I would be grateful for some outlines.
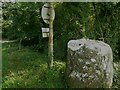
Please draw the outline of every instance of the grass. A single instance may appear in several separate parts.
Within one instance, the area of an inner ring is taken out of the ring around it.
[[[115,63],[114,64],[114,70],[113,83],[113,88],[120,88],[120,61],[119,63],[117,62]]]
[[[2,68],[3,71],[2,76],[3,88],[65,88],[66,86],[64,82],[64,73],[65,63],[63,62],[58,61],[54,61],[54,65],[52,70],[51,68],[51,70],[47,68],[47,56],[45,54],[41,54],[36,52],[34,52],[27,48],[23,47],[19,51],[18,45],[13,43],[14,44],[3,44],[2,55],[3,56],[2,63],[3,67]]]
[[[65,66],[65,62],[63,62],[60,60],[54,60],[54,64],[53,69],[48,69],[47,66],[47,55],[35,52],[26,47],[22,47],[19,51],[19,47],[18,44],[13,43],[11,44],[3,44],[2,53],[2,72],[3,70],[2,77],[3,88],[66,88],[67,86],[64,80],[64,74]],[[113,88],[120,88],[120,68],[119,63],[115,65],[114,66],[114,73],[113,84]]]

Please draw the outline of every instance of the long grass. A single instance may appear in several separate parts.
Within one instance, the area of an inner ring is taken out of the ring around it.
[[[62,62],[62,60],[54,60],[54,64],[53,69],[48,69],[47,66],[47,62],[48,58],[46,54],[44,54],[32,51],[32,50],[26,47],[21,47],[21,49],[19,49],[19,45],[15,43],[10,43],[12,44],[3,44],[2,53],[2,87],[5,88],[66,88],[67,86],[65,82],[64,75],[65,66],[65,62]],[[113,88],[120,88],[120,68],[119,63],[115,64],[114,62],[114,73],[113,84]]]
[[[66,87],[65,82],[64,84],[64,79],[63,72],[64,74],[65,63],[63,62],[58,61],[54,61],[54,65],[53,69],[49,70],[47,67],[47,56],[44,54],[38,53],[31,50],[27,48],[23,47],[19,51],[19,48],[17,44],[13,43],[14,44],[3,44],[2,55],[3,55],[2,60],[2,72],[3,70],[2,76],[3,76],[2,80],[3,84],[3,88],[62,88]]]

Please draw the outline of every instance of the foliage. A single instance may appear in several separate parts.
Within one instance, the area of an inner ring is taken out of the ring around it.
[[[63,61],[65,60],[67,53],[67,44],[69,40],[74,39],[79,39],[84,37],[87,38],[99,40],[103,41],[109,44],[112,48],[114,57],[114,61],[119,61],[120,45],[120,35],[120,16],[120,2],[112,3],[99,3],[95,2],[89,3],[80,3],[82,2],[77,3],[73,2],[65,3],[54,3],[55,7],[56,16],[54,22],[54,57],[61,59],[58,61],[54,61],[54,65],[53,69],[49,70],[47,68],[47,52],[48,38],[42,38],[41,27],[47,27],[49,26],[45,24],[41,18],[41,10],[43,3],[24,2],[24,3],[19,2],[17,3],[3,3],[3,7],[2,5],[3,11],[3,27],[2,31],[3,35],[3,38],[12,39],[17,39],[19,42],[19,44],[3,44],[3,86],[4,88],[21,87],[34,87],[47,88],[45,87],[52,88],[61,88],[66,87],[63,75],[65,65]],[[120,68],[116,69],[115,67],[114,72],[115,72],[114,77],[113,88],[120,88]],[[29,47],[23,47],[19,48],[20,43],[21,44]],[[32,51],[34,50],[35,52]],[[37,52],[42,52],[40,53]]]
[[[3,88],[67,88],[67,86],[64,77],[65,67],[65,63],[60,60],[56,60],[54,61],[54,65],[52,69],[48,69],[47,66],[47,58],[45,54],[41,54],[30,50],[29,48],[23,47],[22,48],[20,51],[19,48],[17,44],[3,44],[3,50],[2,48],[3,56],[3,65],[2,69],[3,73],[2,72],[3,77],[2,82],[3,80]],[[120,88],[120,68],[119,63],[114,63],[114,73],[113,84],[112,88]]]
[[[113,78],[114,76],[113,81],[113,88],[120,88],[120,63],[114,63],[114,74]]]
[[[93,3],[84,3],[78,2],[80,3],[71,2],[67,3],[63,2],[65,3],[55,3],[55,8],[56,16],[54,22],[54,53],[55,57],[64,59],[66,56],[67,42],[72,39],[79,39],[83,37],[87,38],[100,40],[105,42],[109,44],[112,47],[114,56],[114,60],[118,60],[118,53],[120,48],[118,42],[120,31],[119,24],[120,26],[120,3],[97,3],[91,2]],[[23,3],[8,4],[5,6],[3,6],[3,15],[4,19],[3,28],[3,36],[5,36],[9,38],[10,39],[16,39],[21,40],[23,45],[27,46],[32,45],[31,47],[35,50],[38,51],[45,51],[46,53],[48,39],[43,39],[41,35],[41,27],[47,27],[49,26],[45,24],[41,18],[41,14],[40,14],[43,3],[28,3],[27,2]]]
[[[22,3],[10,4],[12,3],[3,6],[3,19],[4,17],[3,24],[3,36],[5,36],[9,39],[17,39],[18,41],[22,41],[23,43],[21,44],[28,45],[39,44],[39,41],[43,41],[42,40],[40,33],[41,33],[40,31],[42,24],[39,22],[43,21],[41,19],[39,8],[40,6],[41,8],[42,3],[29,3],[25,2],[27,3]]]
[[[3,75],[3,88],[62,88],[66,87],[64,81],[64,76],[63,78],[64,73],[65,63],[63,62],[58,61],[54,61],[54,66],[51,70],[47,68],[47,59],[46,55],[34,52],[27,48],[22,47],[22,48],[20,51],[17,44],[3,44],[3,69],[2,67]]]
[[[56,17],[57,17],[54,24],[55,30],[55,35],[54,33],[55,39],[55,49],[56,54],[60,53],[65,55],[66,53],[65,54],[67,43],[70,39],[78,39],[84,37],[88,38],[93,39],[101,40],[107,43],[112,47],[114,56],[114,60],[118,60],[118,49],[119,47],[118,42],[120,31],[119,24],[120,26],[120,21],[119,17],[120,15],[119,10],[120,12],[119,6],[120,8],[119,3],[75,3],[71,2],[73,3],[64,3],[59,7],[56,8]],[[59,52],[59,50],[63,52],[64,53]],[[62,17],[62,19],[60,18],[58,17]],[[57,47],[56,45],[57,42]]]

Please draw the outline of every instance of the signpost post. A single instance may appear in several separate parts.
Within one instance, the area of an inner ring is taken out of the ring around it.
[[[49,45],[48,55],[49,59],[48,64],[48,68],[52,68],[53,66],[53,26],[52,13],[53,5],[52,4],[54,3],[50,2],[49,5],[50,3],[49,7],[50,5],[49,14],[50,15],[49,22],[49,42],[48,47]]]
[[[53,8],[53,3],[52,2],[50,2],[43,5],[43,8],[42,8],[42,17],[44,21],[46,24],[49,24],[49,35],[48,36],[49,36],[49,42],[48,42],[48,58],[49,60],[48,60],[48,68],[50,68],[51,69],[53,67],[53,21],[55,17],[55,13]],[[44,31],[48,31],[48,30],[44,30]],[[45,28],[44,29],[45,29]],[[47,29],[47,28],[46,28]],[[44,35],[44,34],[43,34]],[[44,36],[43,36],[44,37]]]

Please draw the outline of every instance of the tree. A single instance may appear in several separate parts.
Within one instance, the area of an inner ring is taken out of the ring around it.
[[[94,2],[90,3],[72,2],[64,2],[62,3],[55,3],[55,8],[56,16],[53,29],[54,29],[54,56],[62,59],[66,57],[67,46],[67,42],[71,39],[79,39],[83,37],[94,39],[101,40],[107,43],[112,47],[114,54],[115,61],[116,60],[118,60],[118,49],[120,48],[118,44],[120,42],[118,42],[120,31],[119,24],[120,26],[120,4],[119,2],[113,3],[104,3]],[[29,45],[34,45],[33,49],[37,50],[38,51],[43,51],[48,52],[47,46],[44,45],[48,43],[47,41],[49,40],[42,38],[41,29],[42,26],[46,26],[42,19],[41,20],[41,15],[39,11],[39,9],[41,10],[43,3],[28,3],[27,2],[23,3],[7,4],[7,6],[3,7],[3,18],[4,16],[3,25],[3,36],[5,36],[10,39],[15,39],[22,40],[23,44]],[[32,42],[28,44],[29,43],[27,41]]]

